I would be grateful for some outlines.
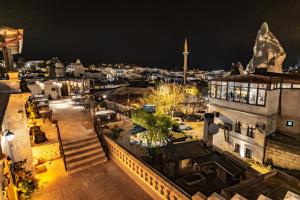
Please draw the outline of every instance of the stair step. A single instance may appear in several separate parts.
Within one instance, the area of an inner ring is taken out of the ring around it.
[[[80,161],[72,163],[67,163],[67,167],[68,171],[70,171],[74,170],[78,168],[82,168],[82,167],[86,166],[90,167],[94,165],[94,163],[96,163],[102,161],[103,161],[103,162],[107,160],[108,159],[104,156],[99,155],[96,155],[89,157]]]
[[[70,141],[65,141],[64,140],[63,145],[73,145],[74,144],[83,142],[96,139],[96,138],[99,139],[95,136],[91,136],[83,139]]]
[[[73,169],[71,169],[69,170],[68,168],[68,175],[71,175],[77,172],[78,172],[89,169],[90,168],[101,165],[102,164],[107,161],[106,157],[105,159],[102,159],[98,161],[88,165],[84,165],[84,166]]]
[[[98,143],[97,143],[87,146],[75,149],[69,149],[65,150],[64,148],[64,153],[66,157],[69,156],[73,156],[82,154],[87,152],[92,151],[96,149],[99,149],[100,151],[104,151],[103,150],[100,144]]]
[[[64,150],[70,150],[79,148],[91,145],[97,143],[99,144],[99,141],[97,137],[96,139],[90,140],[85,140],[87,141],[71,144],[63,144]]]
[[[97,150],[95,150],[81,154],[73,156],[70,156],[66,157],[66,161],[68,164],[80,161],[93,156],[96,155],[101,155],[101,157],[104,157],[105,155],[106,154],[102,151],[95,149]]]

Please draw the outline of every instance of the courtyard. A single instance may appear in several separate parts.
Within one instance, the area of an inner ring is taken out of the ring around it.
[[[101,164],[78,172],[70,175],[66,174],[64,170],[64,166],[62,158],[46,163],[47,171],[37,175],[37,179],[39,180],[39,189],[33,197],[33,199],[50,200],[54,199],[59,200],[67,199],[69,200],[96,199],[107,200],[118,199],[122,200],[139,199],[143,199],[147,200],[152,198],[141,188],[124,172],[112,161],[107,161]],[[63,99],[50,102],[50,107],[53,111],[53,116],[58,122],[63,142],[76,141],[74,140],[83,139],[92,136],[94,134],[90,113],[88,112],[84,112],[82,107],[74,105],[70,99]]]

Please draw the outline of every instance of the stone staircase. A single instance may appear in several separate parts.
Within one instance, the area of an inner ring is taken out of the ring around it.
[[[66,165],[68,172],[68,174],[72,174],[76,172],[90,168],[94,166],[99,165],[107,161],[107,159],[100,143],[97,137],[95,136],[96,137],[91,137],[75,141],[69,142],[63,142],[64,153],[65,155]]]

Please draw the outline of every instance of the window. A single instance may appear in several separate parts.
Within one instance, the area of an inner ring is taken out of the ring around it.
[[[52,90],[50,91],[56,91],[56,88],[54,87],[50,89]]]
[[[252,83],[250,84],[249,97],[249,104],[256,104],[257,98],[257,84]]]
[[[236,143],[235,144],[234,152],[239,153],[240,153],[240,145]]]
[[[264,105],[265,104],[265,100],[266,90],[263,90],[259,89],[258,93],[257,104],[260,105]]]
[[[228,89],[227,100],[232,101],[233,101],[235,96],[234,91],[234,87],[229,87]]]
[[[222,82],[222,90],[221,97],[222,99],[226,99],[227,93],[227,82]]]
[[[291,85],[291,83],[283,83],[282,86],[282,88],[291,88],[292,83]]]
[[[253,125],[249,125],[247,129],[247,136],[253,138],[254,138],[254,131],[255,129]]]
[[[287,126],[292,127],[293,127],[293,121],[289,120],[287,122]]]
[[[293,84],[293,88],[300,88],[300,84]]]
[[[241,133],[241,122],[237,121],[236,120],[235,131],[235,132],[240,133]]]
[[[242,83],[235,82],[234,93],[234,101],[240,101],[241,91],[241,86],[240,88],[241,84]]]
[[[240,101],[243,103],[248,103],[248,87],[242,87],[241,92],[241,96]]]
[[[221,85],[217,85],[217,91],[216,98],[221,98],[221,90],[222,92],[221,88],[222,86]]]
[[[216,97],[216,85],[212,84],[211,87],[211,92],[210,90],[211,94],[211,97]]]
[[[252,156],[252,153],[250,149],[246,148],[245,156],[246,158],[250,158],[251,160]]]
[[[230,143],[229,138],[229,130],[224,129],[224,138],[225,142]]]

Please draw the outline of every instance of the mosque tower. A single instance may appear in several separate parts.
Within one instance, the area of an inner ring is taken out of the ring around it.
[[[184,49],[183,53],[184,57],[184,64],[183,68],[184,72],[184,85],[186,85],[187,78],[188,62],[188,53],[189,55],[188,48],[187,40],[185,37]]]

